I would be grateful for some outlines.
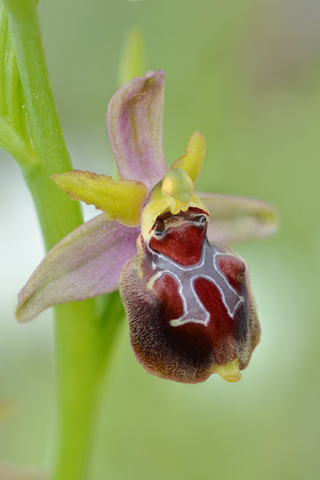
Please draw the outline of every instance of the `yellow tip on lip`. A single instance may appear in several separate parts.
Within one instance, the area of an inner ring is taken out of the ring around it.
[[[238,382],[241,378],[242,377],[241,373],[239,369],[239,360],[237,359],[232,362],[226,365],[217,365],[213,367],[212,372],[212,373],[216,373],[221,376],[221,378],[228,382]]]

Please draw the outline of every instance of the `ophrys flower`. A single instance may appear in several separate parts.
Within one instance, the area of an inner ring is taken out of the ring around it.
[[[195,132],[191,135],[185,154],[166,170],[162,146],[163,72],[149,72],[143,77],[136,77],[121,88],[110,101],[107,114],[109,136],[119,174],[120,180],[77,170],[53,176],[56,183],[74,199],[93,204],[104,213],[82,225],[55,246],[48,254],[20,293],[17,317],[22,322],[30,320],[47,307],[60,303],[89,298],[120,289],[129,320],[132,347],[138,360],[150,373],[177,381],[193,383],[203,381],[214,372],[218,373],[227,381],[237,381],[241,377],[240,370],[247,366],[252,352],[259,340],[260,330],[250,289],[246,263],[226,245],[270,234],[275,228],[275,214],[273,208],[259,201],[227,196],[195,193],[194,188],[206,154],[205,140],[201,133]]]

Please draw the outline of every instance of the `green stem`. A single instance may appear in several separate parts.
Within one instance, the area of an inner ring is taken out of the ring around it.
[[[56,435],[56,447],[52,480],[82,480],[87,479],[91,450],[93,444],[94,432],[102,384],[105,377],[105,364],[110,363],[112,352],[108,347],[114,340],[121,324],[116,316],[112,318],[108,315],[108,323],[113,323],[113,335],[108,337],[107,346],[99,317],[94,316],[95,306],[94,300],[87,301],[63,305],[56,307],[55,312],[56,319],[55,326],[58,385],[58,423]]]
[[[59,419],[56,441],[55,464],[53,475],[53,480],[78,480],[86,478],[89,460],[89,446],[92,442],[95,405],[101,378],[102,353],[98,340],[99,329],[98,322],[93,320],[94,303],[91,299],[82,303],[61,305],[55,309],[56,320],[55,325],[57,368],[58,375]]]
[[[1,7],[0,22],[0,112],[0,116],[6,116],[7,112],[5,97],[5,62],[1,61],[1,59],[5,59],[7,32],[8,28],[7,23],[7,16],[4,11],[3,7]]]
[[[16,56],[25,98],[30,134],[33,146],[34,162],[20,160],[20,165],[24,176],[33,196],[47,249],[51,248],[68,233],[82,223],[82,218],[79,205],[69,200],[50,179],[51,174],[64,172],[72,169],[70,158],[66,147],[51,88],[42,46],[40,32],[36,10],[25,6],[22,12],[8,9],[9,25],[13,36]],[[17,4],[15,2],[4,1],[9,6]]]
[[[56,468],[53,476],[53,480],[78,480],[87,478],[90,454],[88,446],[93,444],[95,422],[97,415],[97,401],[99,400],[106,371],[105,364],[111,365],[113,356],[114,340],[122,324],[120,320],[124,313],[117,291],[108,304],[113,304],[113,309],[108,309],[107,331],[99,315],[88,323],[88,318],[94,310],[94,306],[90,300],[76,304],[68,304],[57,307],[56,314],[61,321],[56,323],[57,353],[58,362],[61,416],[68,415],[68,422],[61,423],[58,432],[58,446]],[[64,338],[69,338],[67,350],[59,341]],[[77,329],[74,328],[74,315],[77,315]],[[109,335],[106,343],[106,333]]]
[[[73,169],[65,144],[50,85],[42,47],[37,15],[33,3],[26,0],[3,0],[8,12],[9,24],[13,37],[17,60],[26,106],[30,134],[32,142],[32,153],[28,156],[21,146],[18,153],[8,145],[9,150],[19,163],[34,200],[42,230],[47,251],[83,221],[78,203],[71,201],[50,179],[50,174],[63,172]],[[57,362],[58,402],[59,417],[57,429],[56,454],[52,480],[82,480],[85,476],[90,451],[94,421],[94,413],[109,346],[116,334],[118,322],[121,311],[113,315],[112,327],[106,341],[105,334],[105,326],[96,312],[96,300],[88,300],[60,306],[55,309],[55,327]],[[119,297],[115,303],[119,305]]]

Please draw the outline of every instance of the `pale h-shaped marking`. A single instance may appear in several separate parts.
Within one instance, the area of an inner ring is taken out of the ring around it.
[[[244,302],[244,297],[238,294],[235,289],[231,286],[226,277],[219,269],[217,265],[217,256],[236,256],[231,252],[221,252],[210,245],[208,241],[204,241],[201,258],[198,264],[187,266],[183,266],[175,262],[168,257],[149,248],[149,250],[153,257],[152,268],[159,271],[148,281],[148,288],[152,288],[154,282],[164,274],[169,274],[177,281],[179,292],[183,305],[183,314],[178,318],[170,321],[171,326],[179,326],[190,322],[203,324],[207,326],[210,320],[210,314],[204,306],[194,288],[194,283],[197,278],[204,278],[213,283],[218,289],[220,293],[222,301],[228,313],[229,317],[233,319],[236,311],[240,303]]]

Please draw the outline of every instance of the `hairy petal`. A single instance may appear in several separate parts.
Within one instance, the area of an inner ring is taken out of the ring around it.
[[[234,382],[241,378],[240,370],[246,368],[251,355],[259,340],[260,330],[253,299],[250,290],[248,272],[245,262],[234,252],[227,247],[216,243],[209,244],[206,237],[207,224],[206,216],[194,208],[190,208],[187,212],[169,216],[165,214],[158,218],[156,226],[149,242],[140,237],[138,254],[127,262],[121,273],[120,282],[120,290],[129,321],[131,343],[137,359],[148,372],[161,377],[185,383],[203,382],[213,373],[218,373],[225,381]]]
[[[180,158],[171,165],[170,169],[181,169],[185,171],[191,179],[194,185],[203,167],[204,160],[206,157],[206,142],[204,136],[200,132],[196,131],[191,135],[184,153]]]
[[[225,245],[232,245],[246,241],[267,236],[275,232],[277,228],[277,221],[275,209],[268,204],[256,200],[233,196],[198,193],[198,196],[208,209],[210,214],[210,219],[208,227],[208,241],[221,243]]]
[[[72,232],[54,247],[43,260],[19,294],[19,301],[16,313],[17,320],[23,323],[32,319],[46,308],[57,304],[86,299],[110,292],[118,289],[120,272],[126,261],[136,254],[136,240],[139,234],[139,229],[126,227],[116,222],[108,222],[102,214],[87,222],[82,225]]]
[[[147,72],[144,77],[136,77],[120,88],[112,98],[108,106],[107,115],[107,124],[110,141],[120,178],[134,180],[145,183],[149,190],[162,178],[166,170],[162,141],[162,121],[164,97],[164,72],[160,70],[156,72]]]
[[[131,227],[140,225],[140,215],[148,193],[146,186],[142,183],[131,180],[114,180],[111,176],[100,175],[86,171],[76,170],[50,176],[58,185],[61,189],[68,193],[72,200],[79,200],[83,201],[87,204],[93,204],[98,209],[102,210],[105,216],[109,220],[114,220]]]

